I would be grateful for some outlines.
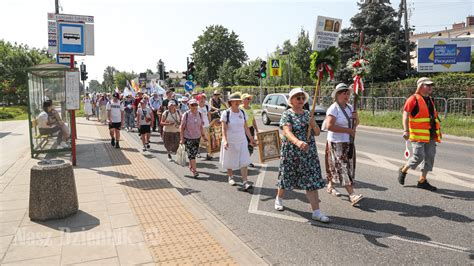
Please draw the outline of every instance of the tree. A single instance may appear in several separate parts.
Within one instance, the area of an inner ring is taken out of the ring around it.
[[[258,71],[260,64],[260,59],[258,58],[256,59],[243,64],[241,67],[235,70],[234,78],[234,82],[238,85],[249,86],[253,85],[258,86],[259,84],[259,80],[257,76],[255,71]]]
[[[96,80],[90,80],[89,83],[89,91],[94,92],[104,92],[104,89],[100,83]]]
[[[217,75],[218,73],[218,81],[220,85],[221,86],[225,88],[226,87],[234,85],[234,77],[235,69],[231,64],[229,59],[227,59],[224,63],[219,69]]]
[[[133,72],[120,71],[116,71],[115,74],[114,79],[114,83],[117,88],[119,88],[119,90],[123,90],[127,84],[127,81],[134,79],[136,76],[137,75]]]
[[[235,69],[240,67],[247,59],[247,55],[244,49],[244,45],[239,39],[237,34],[233,31],[229,32],[228,29],[220,25],[212,25],[207,27],[193,44],[193,51],[192,55],[197,71],[197,81],[205,85],[209,84],[218,78],[218,74],[217,74],[219,67],[223,65],[226,60],[229,60],[229,65]]]
[[[395,54],[390,57],[391,61],[385,63],[390,65],[392,71],[376,78],[369,75],[369,78],[374,78],[374,81],[392,81],[397,79],[406,77],[406,63],[402,61],[406,58],[405,54],[410,51],[406,51],[404,39],[404,31],[397,20],[398,16],[396,11],[392,8],[389,1],[366,1],[362,3],[358,3],[360,12],[351,18],[351,27],[342,30],[341,37],[339,41],[339,45],[341,49],[341,62],[344,66],[350,58],[356,58],[356,52],[351,49],[351,44],[359,42],[359,33],[363,30],[365,38],[364,44],[369,47],[376,42],[378,37],[385,40],[383,46]],[[351,79],[349,70],[341,68],[336,77],[340,81],[347,81]],[[380,39],[376,45],[378,49],[382,44]],[[413,49],[413,44],[410,49]]]
[[[39,64],[51,63],[54,61],[51,55],[48,55],[46,49],[41,49],[31,48],[27,45],[19,44],[16,43],[12,44],[3,40],[0,40],[0,83],[1,95],[4,100],[8,104],[12,102],[19,102],[24,105],[26,102],[28,91],[28,77],[25,68],[27,68]]]
[[[307,84],[310,81],[309,78],[310,62],[311,64],[310,58],[312,51],[312,47],[311,42],[309,38],[309,32],[305,32],[305,31],[302,27],[300,33],[298,36],[297,41],[294,47],[294,62],[297,67],[301,70],[302,74],[301,78],[303,82],[301,85]]]
[[[146,72],[146,74],[153,75],[154,74],[152,70],[151,69],[147,69]]]
[[[114,75],[117,70],[112,66],[107,66],[103,74],[103,81],[102,85],[106,91],[112,91],[116,88],[114,88],[115,83],[114,79]]]

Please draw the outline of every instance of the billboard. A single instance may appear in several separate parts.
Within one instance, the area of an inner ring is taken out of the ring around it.
[[[321,16],[318,16],[316,24],[314,37],[312,50],[320,51],[328,48],[333,46],[337,48],[338,44],[339,38],[342,27],[342,20],[340,19]]]
[[[419,39],[417,42],[417,54],[418,66],[417,68],[418,72],[470,72],[471,52],[471,39],[467,38],[437,38],[435,39]]]

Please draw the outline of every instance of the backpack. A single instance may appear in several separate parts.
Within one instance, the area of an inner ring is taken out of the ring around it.
[[[226,124],[229,124],[230,121],[229,121],[231,109],[230,108],[226,110]],[[245,121],[247,120],[246,117],[244,110],[243,110],[239,108],[239,109],[242,113]]]

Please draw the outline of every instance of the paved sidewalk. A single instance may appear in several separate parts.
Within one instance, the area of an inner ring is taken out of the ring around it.
[[[78,120],[78,166],[74,169],[78,194],[80,212],[66,219],[38,223],[30,221],[28,216],[29,170],[37,161],[25,154],[0,177],[0,183],[5,188],[0,196],[0,261],[2,265],[18,264],[29,265],[100,264],[112,265],[181,264],[264,264],[263,260],[258,256],[217,219],[199,202],[188,196],[190,190],[174,182],[170,172],[162,165],[154,165],[136,149],[137,144],[126,137],[122,137],[120,150],[110,147],[107,127],[99,125],[94,121]]]

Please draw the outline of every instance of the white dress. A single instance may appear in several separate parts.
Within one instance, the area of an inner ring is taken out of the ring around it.
[[[91,115],[93,114],[92,110],[92,106],[91,99],[84,98],[86,99],[83,100],[84,104],[84,111],[86,115]]]
[[[230,111],[229,120],[227,131],[228,149],[225,149],[222,141],[220,155],[220,163],[223,169],[228,169],[237,170],[243,167],[247,167],[251,162],[250,155],[248,149],[248,143],[245,132],[244,125],[246,122],[245,114],[239,109],[239,112],[237,113]],[[224,110],[221,115],[221,122],[226,124],[227,118],[226,113],[228,110]]]

